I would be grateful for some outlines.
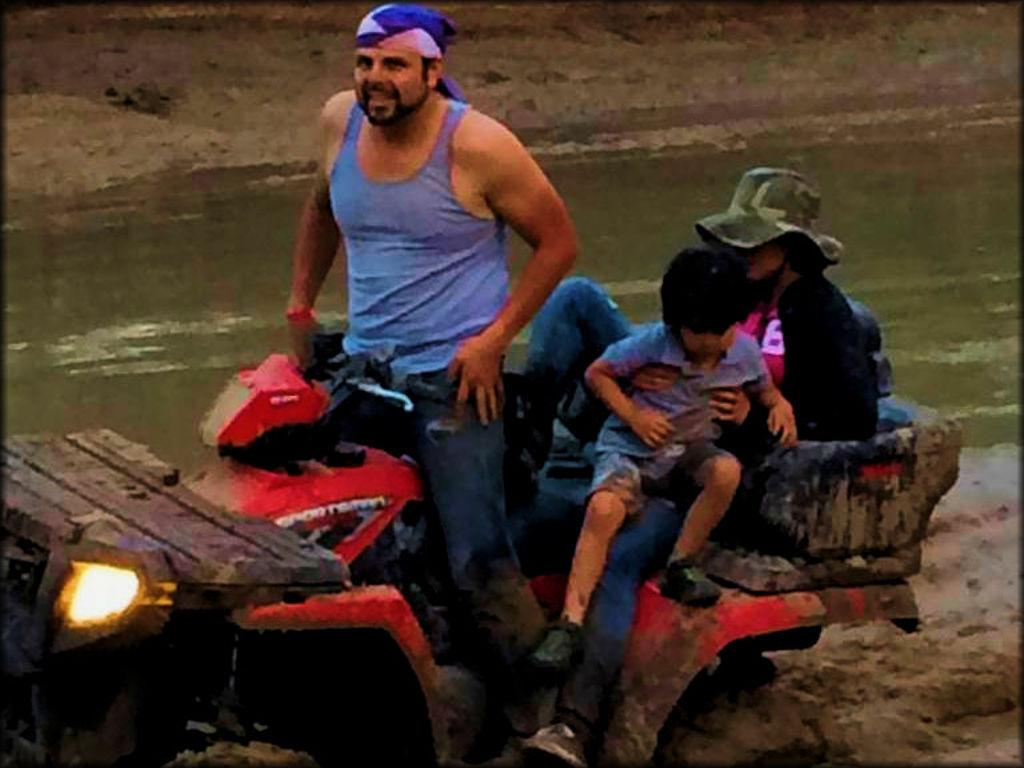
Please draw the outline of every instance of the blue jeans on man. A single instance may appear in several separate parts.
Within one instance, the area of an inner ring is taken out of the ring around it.
[[[454,418],[455,385],[444,370],[398,377],[381,363],[339,352],[329,362],[336,437],[412,456],[421,469],[425,495],[443,537],[456,611],[460,616],[462,656],[478,669],[487,685],[490,704],[503,711],[507,724],[517,731],[526,732],[537,726],[528,702],[531,692],[523,675],[526,656],[538,642],[545,628],[545,616],[521,571],[507,515],[503,471],[505,436],[501,420],[483,425],[470,407],[460,424]],[[412,412],[396,417],[400,410],[383,398],[361,396],[354,381],[370,382],[407,397],[413,405]],[[383,423],[388,424],[387,435],[379,434]]]

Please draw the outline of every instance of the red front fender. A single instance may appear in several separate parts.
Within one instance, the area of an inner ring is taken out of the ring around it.
[[[380,629],[388,632],[407,659],[416,676],[427,703],[436,750],[440,756],[447,753],[447,732],[440,694],[440,669],[435,663],[432,650],[414,614],[399,590],[389,585],[359,586],[336,594],[311,596],[302,603],[280,603],[237,610],[233,616],[234,622],[243,630],[308,630]]]
[[[820,627],[836,624],[914,619],[919,615],[911,588],[903,582],[758,595],[727,588],[718,603],[707,608],[685,607],[660,595],[655,580],[649,580],[638,589],[633,625],[620,682],[621,700],[606,731],[603,756],[612,764],[645,764],[653,758],[659,731],[676,701],[696,674],[724,648],[735,640],[805,627]]]

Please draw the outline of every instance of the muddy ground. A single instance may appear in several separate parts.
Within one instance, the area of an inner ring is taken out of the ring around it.
[[[857,142],[877,135],[919,133],[933,140],[970,131],[981,142],[988,126],[1020,125],[1020,9],[1018,4],[623,4],[441,4],[458,21],[461,32],[448,65],[476,106],[510,124],[539,156],[672,146],[705,153],[738,147],[771,133],[794,132],[808,142]],[[353,28],[369,4],[211,3],[4,7],[4,177],[6,202],[14,208],[86,208],[154,181],[186,189],[194,173],[257,167],[270,179],[309,174],[314,121],[322,101],[349,81]],[[672,737],[664,753],[675,763],[1020,763],[1019,449],[965,451],[961,480],[936,513],[916,586],[924,619],[923,631],[909,637],[884,625],[828,630],[815,650],[777,654],[779,674],[772,686],[726,698]],[[294,762],[297,757],[267,745],[221,745],[204,755],[203,761],[246,763]],[[201,759],[185,754],[178,762],[189,765]]]

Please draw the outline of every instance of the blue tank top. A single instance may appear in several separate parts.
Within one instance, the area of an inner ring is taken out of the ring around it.
[[[357,162],[356,149],[364,114],[357,102],[350,111],[346,133],[330,175],[330,193],[333,213],[343,236],[347,254],[349,328],[343,342],[346,353],[391,357],[393,370],[400,375],[440,370],[449,364],[459,343],[490,325],[506,298],[508,287],[505,224],[499,219],[484,219],[468,213],[454,197],[450,181],[450,138],[468,105],[450,100],[442,127],[426,164],[411,178],[396,182],[373,182],[365,177]]]

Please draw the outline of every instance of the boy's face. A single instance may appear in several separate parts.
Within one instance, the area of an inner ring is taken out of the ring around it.
[[[686,328],[681,328],[679,332],[682,344],[689,358],[696,364],[715,365],[723,357],[734,341],[737,325],[733,324],[723,334],[707,333],[696,333]]]

